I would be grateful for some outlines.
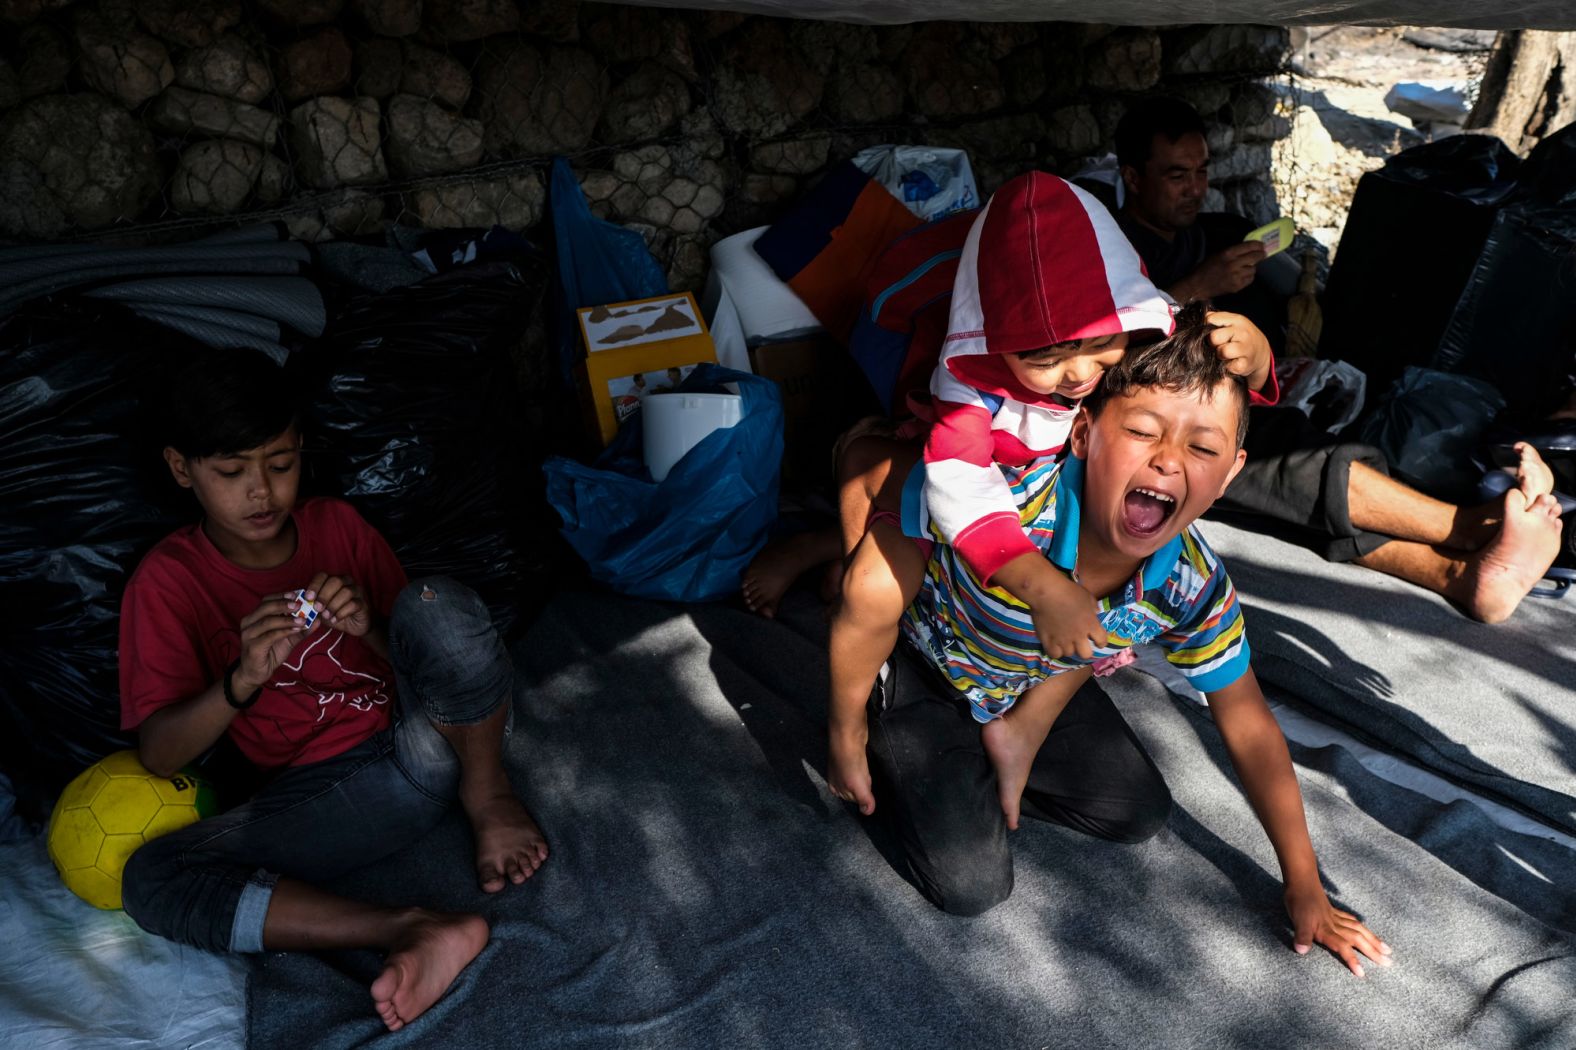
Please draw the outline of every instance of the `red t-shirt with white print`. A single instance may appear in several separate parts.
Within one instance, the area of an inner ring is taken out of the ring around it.
[[[386,621],[407,577],[386,541],[344,501],[322,498],[305,500],[292,511],[299,537],[296,552],[286,563],[272,569],[244,569],[225,558],[197,524],[167,536],[143,559],[127,585],[122,605],[119,645],[122,729],[133,729],[157,709],[199,694],[214,684],[240,655],[239,623],[267,596],[304,589],[318,572],[355,579],[373,610]],[[244,755],[262,770],[313,762],[339,755],[388,725],[395,692],[394,676],[387,662],[363,643],[322,622],[300,641],[268,681],[257,703],[235,717],[227,731]]]

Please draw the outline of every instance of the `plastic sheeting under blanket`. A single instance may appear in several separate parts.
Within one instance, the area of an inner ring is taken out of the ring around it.
[[[76,898],[61,884],[47,856],[43,836],[32,832],[11,811],[10,784],[0,775],[0,965],[0,1048],[21,1050],[234,1050],[244,1044],[245,964],[238,958],[222,957],[144,934],[122,911],[100,911]]]
[[[1166,830],[1141,846],[1108,844],[1030,820],[1013,837],[1017,888],[1009,901],[978,919],[938,913],[888,863],[855,815],[825,790],[825,649],[818,609],[796,591],[775,623],[723,606],[687,609],[587,593],[561,594],[517,648],[517,723],[508,748],[511,774],[553,843],[549,862],[528,884],[490,897],[476,891],[467,829],[454,817],[392,864],[351,874],[335,888],[381,901],[478,910],[492,921],[492,942],[441,1002],[399,1033],[387,1034],[371,1011],[366,985],[380,966],[374,954],[268,955],[250,987],[249,1046],[770,1047],[1036,1046],[1117,1047],[1559,1047],[1575,1046],[1576,852],[1493,824],[1470,802],[1445,806],[1374,777],[1339,747],[1293,747],[1327,886],[1338,903],[1358,911],[1394,946],[1397,964],[1357,980],[1324,953],[1292,953],[1273,853],[1229,773],[1223,747],[1204,709],[1130,668],[1105,684],[1167,778],[1178,804]]]

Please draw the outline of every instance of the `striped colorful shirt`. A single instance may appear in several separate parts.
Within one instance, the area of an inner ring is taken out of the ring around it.
[[[1155,641],[1197,690],[1208,693],[1234,683],[1249,667],[1250,653],[1241,610],[1227,571],[1193,524],[1147,559],[1121,592],[1099,601],[1099,616],[1109,644],[1096,650],[1094,659],[1046,657],[1040,647],[1028,607],[1000,588],[986,586],[943,539],[935,525],[915,518],[917,500],[905,500],[904,529],[935,541],[922,589],[903,617],[903,634],[965,694],[975,720],[985,723],[1004,714],[1023,692],[1051,676],[1121,657],[1133,647]],[[1019,470],[1001,467],[1019,505],[1022,525],[1033,545],[1069,574],[1076,570],[1084,462],[1069,456],[1060,465],[1044,459]]]

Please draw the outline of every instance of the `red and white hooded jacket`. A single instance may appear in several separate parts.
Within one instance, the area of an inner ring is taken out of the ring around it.
[[[1009,483],[997,465],[1023,466],[1060,451],[1068,438],[1078,403],[1029,390],[1016,380],[1002,355],[1043,348],[1059,342],[1144,330],[1172,333],[1172,302],[1149,281],[1139,257],[1104,204],[1062,178],[1034,171],[1003,184],[974,222],[963,247],[953,291],[948,331],[930,386],[935,419],[926,444],[924,495],[930,519],[975,575],[986,581],[1018,555],[1038,552],[1023,530]]]

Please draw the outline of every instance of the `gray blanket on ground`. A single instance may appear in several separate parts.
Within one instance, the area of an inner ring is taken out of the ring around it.
[[[553,842],[550,862],[529,884],[489,898],[475,890],[464,823],[452,818],[398,861],[346,877],[336,889],[381,901],[480,910],[493,922],[493,942],[435,1008],[398,1034],[386,1035],[371,1011],[366,986],[379,964],[372,953],[268,956],[250,984],[250,1046],[679,1047],[1352,1047],[1576,1046],[1576,937],[1570,932],[1576,860],[1568,850],[1498,830],[1467,803],[1444,808],[1373,778],[1335,748],[1297,752],[1312,829],[1333,898],[1364,915],[1393,944],[1399,964],[1359,982],[1322,952],[1300,958],[1290,951],[1273,854],[1228,773],[1223,749],[1205,711],[1131,668],[1106,681],[1171,784],[1178,805],[1167,829],[1145,845],[1119,847],[1031,821],[1014,836],[1017,888],[1010,901],[978,919],[956,919],[935,911],[884,858],[857,818],[824,792],[824,647],[813,614],[797,610],[801,631],[722,607],[687,610],[580,593],[557,598],[515,654],[521,678],[510,768]],[[1534,916],[1491,891],[1498,882],[1532,878],[1543,888]]]
[[[1306,710],[1492,798],[1516,806],[1569,832],[1576,832],[1576,594],[1561,599],[1527,598],[1508,622],[1491,627],[1468,620],[1439,597],[1389,577],[1356,566],[1329,564],[1302,548],[1212,520],[1203,524],[1205,535],[1226,564],[1244,602],[1255,669],[1259,676]]]

